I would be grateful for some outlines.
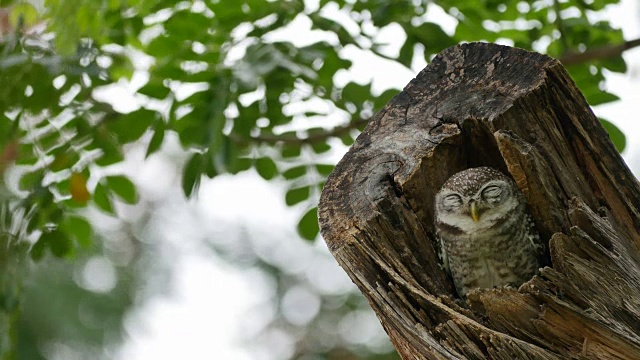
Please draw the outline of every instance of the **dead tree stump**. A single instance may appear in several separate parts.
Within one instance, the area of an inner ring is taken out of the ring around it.
[[[474,43],[455,46],[444,51],[380,111],[376,114],[328,179],[318,207],[322,234],[331,252],[368,300],[403,359],[640,359],[640,186],[619,155],[602,126],[559,61],[540,54],[494,44]],[[525,195],[541,235],[549,244],[551,264],[518,289],[505,288],[474,291],[466,301],[457,299],[453,286],[439,265],[434,238],[434,195],[449,176],[466,168],[487,165],[511,175]]]

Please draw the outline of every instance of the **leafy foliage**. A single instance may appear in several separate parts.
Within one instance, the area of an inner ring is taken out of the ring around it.
[[[120,1],[46,0],[42,10],[23,2],[1,1],[8,16],[1,25],[0,55],[0,173],[16,171],[20,174],[17,186],[3,185],[9,195],[4,201],[25,217],[11,220],[22,224],[22,237],[35,239],[28,252],[36,260],[50,253],[58,257],[71,257],[79,248],[92,246],[92,226],[82,215],[87,206],[117,217],[118,203],[135,204],[138,199],[136,187],[127,177],[107,171],[123,161],[128,144],[145,144],[147,157],[159,151],[168,133],[176,134],[190,155],[183,168],[182,189],[187,198],[197,193],[201,178],[254,169],[265,180],[284,180],[290,185],[284,199],[287,205],[300,207],[302,215],[296,228],[303,239],[314,240],[318,233],[315,204],[324,181],[333,168],[331,153],[340,143],[349,146],[370,117],[398,91],[394,88],[378,94],[371,83],[344,82],[339,75],[353,65],[345,50],[356,49],[410,68],[419,59],[427,61],[444,48],[465,41],[501,41],[561,58],[624,42],[623,34],[604,19],[604,8],[617,0],[527,2],[466,0],[462,1],[369,0],[365,1],[321,0],[316,5],[298,0],[187,1],[149,0]],[[623,57],[614,56],[571,65],[567,68],[591,105],[616,101],[618,97],[606,91],[604,71],[626,72]],[[134,92],[139,108],[129,112],[118,111],[117,101],[101,102],[95,91],[132,79],[135,74],[148,74],[148,80]],[[378,36],[381,31],[396,26],[406,37],[395,54]],[[295,41],[282,34],[300,27],[307,20],[315,40]],[[620,152],[625,147],[625,135],[607,120],[601,120]],[[449,29],[429,16],[437,12],[455,25]]]
[[[5,110],[0,123],[8,135],[2,140],[7,152],[19,142],[17,164],[30,165],[23,178],[22,190],[30,192],[25,206],[34,208],[32,231],[59,224],[57,216],[93,203],[105,212],[115,214],[114,201],[135,202],[135,186],[123,178],[99,179],[92,169],[122,162],[124,145],[145,139],[148,156],[159,150],[167,132],[177,132],[183,146],[195,152],[184,168],[183,191],[189,197],[197,189],[201,176],[213,177],[224,172],[236,173],[253,167],[266,180],[283,177],[293,184],[284,201],[290,205],[318,199],[315,188],[330,171],[331,165],[323,165],[323,155],[331,149],[331,137],[339,138],[344,144],[351,145],[356,130],[395,93],[375,94],[371,84],[336,83],[336,74],[352,65],[342,52],[351,46],[410,67],[416,56],[428,59],[444,48],[463,41],[510,41],[516,46],[544,51],[557,57],[623,42],[622,33],[603,20],[591,21],[587,13],[601,11],[614,1],[560,1],[534,4],[496,1],[420,2],[404,0],[347,2],[322,0],[317,8],[299,1],[174,2],[164,1],[104,2],[49,0],[43,13],[25,4],[11,8],[14,30],[2,43],[2,83],[11,84],[0,93],[0,104]],[[110,105],[96,100],[93,90],[131,76],[141,52],[153,59],[147,83],[139,89],[141,108],[128,113],[119,113]],[[569,70],[591,104],[596,105],[618,99],[605,91],[603,70],[626,72],[624,61],[618,56],[570,66]],[[301,16],[308,18],[322,39],[302,47],[273,36]],[[407,37],[396,56],[390,55],[376,37],[378,31],[393,24],[399,25]],[[439,7],[458,23],[453,33],[426,18]],[[291,105],[320,100],[329,106],[326,111],[290,111]],[[41,32],[28,32],[28,27],[46,19],[54,39]],[[322,124],[335,113],[351,120],[334,129]],[[304,237],[311,237],[315,224],[303,216],[298,228]],[[624,146],[624,136],[607,121],[605,125],[621,150]],[[351,19],[339,21],[327,15],[329,8],[349,14]],[[54,254],[64,255],[75,246],[57,247]],[[35,249],[60,243],[43,240]],[[304,119],[313,126],[292,127]],[[320,167],[309,173],[316,161]],[[297,164],[282,174],[282,169]],[[41,236],[51,237],[49,230]]]

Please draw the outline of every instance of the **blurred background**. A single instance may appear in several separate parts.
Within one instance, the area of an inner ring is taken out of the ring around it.
[[[562,60],[634,173],[640,175],[640,127],[635,116],[640,99],[640,7],[636,0],[540,0],[534,1],[448,0],[199,0],[187,1],[139,0],[60,0],[0,1],[0,229],[0,359],[306,359],[398,359],[370,306],[331,256],[317,231],[316,205],[325,179],[368,121],[441,50],[464,41],[490,41],[545,53]]]

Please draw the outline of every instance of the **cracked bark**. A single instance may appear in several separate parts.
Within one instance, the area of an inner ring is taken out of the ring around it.
[[[544,55],[492,44],[475,43],[456,46],[442,52],[373,118],[328,179],[320,201],[319,216],[322,233],[333,255],[366,297],[403,359],[640,359],[640,187],[560,62]],[[549,243],[551,264],[518,289],[506,288],[473,291],[466,302],[457,298],[453,286],[440,267],[434,246],[434,195],[449,176],[465,168],[487,165],[511,175],[527,198],[541,236]]]

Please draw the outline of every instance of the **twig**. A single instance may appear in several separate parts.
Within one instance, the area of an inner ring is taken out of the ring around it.
[[[300,138],[294,135],[261,135],[246,137],[232,133],[228,136],[234,141],[242,143],[252,142],[273,144],[280,143],[284,143],[292,145],[312,144],[322,142],[331,137],[337,137],[347,133],[352,130],[366,124],[371,119],[360,119],[362,118],[350,122],[346,125],[333,128],[320,133],[316,133],[304,138]]]
[[[566,66],[587,62],[593,60],[597,60],[610,58],[621,55],[625,51],[640,46],[640,38],[632,40],[626,41],[620,45],[608,46],[603,47],[590,50],[580,53],[572,52],[574,53],[569,53],[559,58],[560,61]]]

